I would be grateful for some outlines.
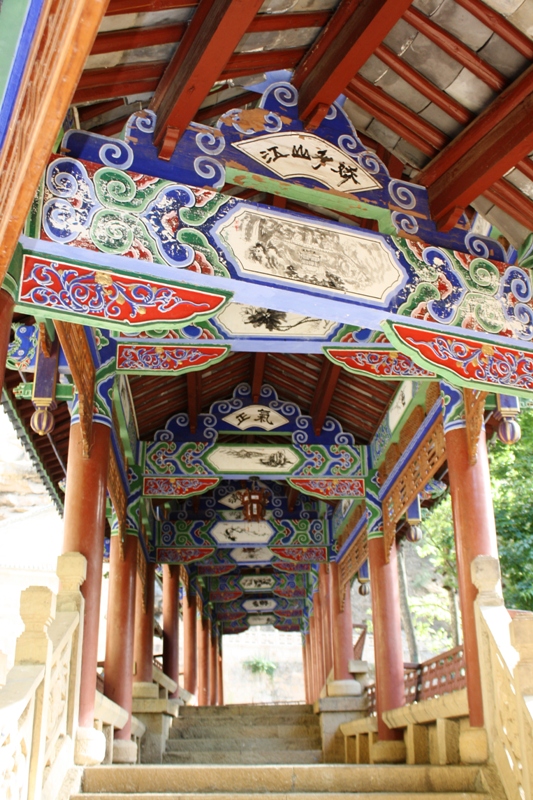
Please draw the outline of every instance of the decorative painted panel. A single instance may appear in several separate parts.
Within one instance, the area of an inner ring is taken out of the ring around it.
[[[233,549],[240,546],[253,545],[316,547],[318,545],[329,546],[327,527],[323,520],[286,520],[280,521],[273,519],[271,521],[249,522],[242,520],[194,520],[190,521],[180,520],[175,522],[165,521],[160,524],[160,545],[167,547],[189,547],[216,546],[220,548]]]
[[[119,342],[117,349],[117,371],[134,374],[151,374],[155,372],[163,374],[175,374],[200,370],[217,363],[224,359],[230,352],[230,346],[157,344],[144,343],[140,344],[124,343]]]
[[[348,349],[328,347],[324,347],[323,352],[333,363],[340,364],[346,371],[356,374],[368,375],[378,380],[404,380],[410,378],[425,379],[435,379],[435,374],[419,366],[404,354],[393,349],[380,347],[370,348]]]
[[[305,494],[321,498],[328,499],[364,497],[365,491],[365,483],[363,478],[355,479],[339,479],[335,478],[329,479],[306,479],[293,478],[286,480],[292,487]]]

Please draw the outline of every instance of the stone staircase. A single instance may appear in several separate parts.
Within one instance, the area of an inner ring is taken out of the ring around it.
[[[273,800],[422,800],[489,800],[491,783],[482,768],[471,766],[343,765],[319,763],[322,759],[318,720],[310,705],[278,706],[183,707],[173,725],[162,765],[116,765],[86,768],[84,772],[81,794],[73,795],[71,800],[200,800],[207,797],[211,800],[258,800],[267,796]]]
[[[174,720],[163,761],[168,764],[313,764],[322,762],[322,754],[319,722],[310,705],[297,704],[287,705],[234,705],[219,707],[200,707],[186,706],[180,709],[180,716]]]
[[[488,800],[493,796],[485,790],[486,783],[480,768],[467,766],[348,765],[303,764],[299,765],[156,765],[91,767],[85,769],[82,794],[72,795],[71,800],[180,800],[234,800],[260,800],[267,797],[271,800]]]

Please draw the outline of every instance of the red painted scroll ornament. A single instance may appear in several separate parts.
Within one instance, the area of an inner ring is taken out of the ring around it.
[[[357,374],[365,374],[379,380],[403,380],[409,378],[422,379],[420,378],[435,379],[435,373],[427,370],[417,364],[408,356],[394,349],[366,349],[362,348],[354,349],[331,348],[327,347],[324,351],[327,357],[333,362],[342,366],[346,371]]]
[[[304,479],[292,478],[287,481],[292,487],[305,494],[322,498],[335,499],[361,497],[365,497],[365,486],[364,479],[333,478],[329,479],[316,479],[308,478]]]
[[[184,497],[201,494],[213,488],[219,483],[220,479],[215,477],[188,478],[172,477],[144,477],[143,482],[143,495],[151,497]]]

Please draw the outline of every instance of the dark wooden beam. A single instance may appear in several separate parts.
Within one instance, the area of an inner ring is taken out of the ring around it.
[[[291,48],[284,50],[277,50],[243,53],[237,53],[232,56],[221,74],[220,79],[226,79],[247,76],[278,69],[293,69],[305,54],[307,48]]]
[[[163,76],[153,99],[152,107],[157,116],[154,140],[159,148],[161,158],[170,159],[178,141],[230,59],[236,47],[262,4],[262,0],[201,0],[197,8],[178,49]]]
[[[531,66],[434,159],[417,177],[417,182],[427,186],[432,216],[442,228],[452,226],[463,209],[477,197],[494,185],[507,171],[521,162],[533,148],[533,66]]]
[[[118,100],[114,100],[101,103],[97,103],[84,107],[78,109],[78,114],[80,122],[85,122],[109,111],[124,105],[124,101],[122,99]]]
[[[466,125],[471,121],[474,115],[459,103],[424,77],[404,60],[382,43],[375,51],[375,55],[411,86],[461,124]]]
[[[234,108],[242,108],[250,103],[258,101],[260,97],[259,93],[251,92],[243,92],[242,94],[235,96],[211,105],[200,108],[194,117],[195,121],[202,122],[207,119],[219,117],[228,111]]]
[[[72,103],[75,104],[96,101],[102,101],[113,98],[124,98],[128,96],[147,93],[153,93],[156,89],[159,81],[156,77],[155,79],[97,85],[93,87],[81,89],[77,89],[73,97]]]
[[[299,112],[301,118],[309,129],[315,129],[320,123],[331,105],[344,90],[349,82],[364,64],[410,5],[410,0],[362,0],[351,4],[352,13],[346,14],[349,3],[338,11],[343,18],[343,24],[333,37],[327,29],[317,44],[313,56],[314,66],[310,69],[303,63],[297,71],[296,77],[300,86],[299,99]],[[336,30],[338,24],[333,16],[331,23]]]
[[[128,114],[89,129],[92,133],[112,137],[123,129],[130,115]]]
[[[195,434],[197,427],[198,416],[201,406],[201,394],[202,390],[201,381],[201,372],[187,372],[187,389],[188,407],[189,421],[191,433]]]
[[[533,60],[533,43],[525,34],[520,31],[503,16],[480,0],[456,0],[457,4],[463,7],[521,54],[523,56],[529,60]]]
[[[154,91],[166,67],[166,62],[150,62],[136,65],[132,64],[120,65],[116,67],[85,70],[82,74],[72,100],[73,104],[94,101],[102,101],[112,98],[117,98],[131,94]]]
[[[484,191],[483,196],[492,202],[521,224],[533,231],[533,202],[515,187],[503,178],[488,189]]]
[[[314,396],[311,405],[311,413],[314,432],[319,435],[328,412],[342,368],[340,365],[334,364],[325,358],[323,365],[317,384]]]
[[[497,70],[486,62],[457,38],[439,26],[429,18],[415,8],[411,7],[406,10],[403,16],[404,20],[429,39],[441,49],[469,70],[489,86],[496,91],[501,91],[507,84],[506,78]]]
[[[197,0],[110,0],[109,5],[106,12],[106,16],[146,12],[151,12],[188,7],[193,7],[197,5]]]
[[[254,403],[258,403],[260,398],[260,393],[263,382],[266,360],[268,354],[265,352],[256,352],[254,356],[253,366],[252,389],[252,398]]]
[[[293,512],[297,503],[300,492],[293,487],[288,487],[287,501],[288,510],[291,514]]]

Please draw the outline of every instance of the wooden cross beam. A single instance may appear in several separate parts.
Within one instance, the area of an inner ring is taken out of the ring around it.
[[[444,230],[454,225],[463,208],[491,187],[533,149],[533,66],[531,66],[437,156],[417,177],[417,182],[428,187],[428,194],[433,218]]]
[[[190,429],[193,434],[196,432],[198,415],[201,407],[201,396],[202,392],[201,379],[201,372],[189,372],[187,375],[187,385],[188,407]]]
[[[260,393],[263,380],[267,354],[266,352],[256,352],[254,358],[253,367],[252,390],[253,403],[258,403],[260,398]]]
[[[152,108],[157,114],[157,123],[155,133],[155,142],[160,149],[160,157],[166,159],[170,158],[178,141],[233,54],[236,47],[262,4],[262,0],[201,0],[177,50],[161,80],[152,103]]]
[[[372,54],[410,5],[410,0],[344,0],[339,7],[316,44],[296,70],[293,81],[299,90],[299,116],[310,130],[316,129],[325,116],[330,106],[344,90],[347,85]]]
[[[316,435],[320,435],[325,420],[331,403],[340,374],[342,370],[342,366],[334,364],[328,360],[325,360],[319,378],[311,406],[310,412],[313,420],[313,428]]]

